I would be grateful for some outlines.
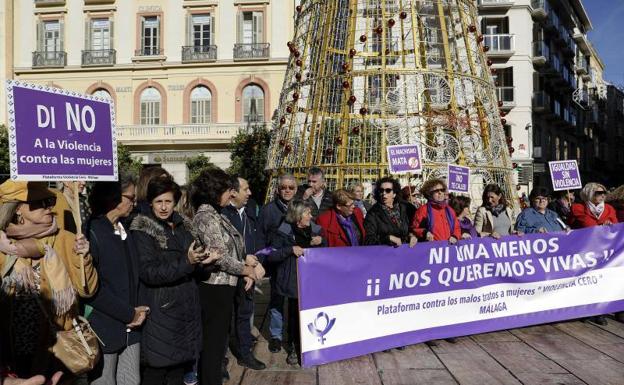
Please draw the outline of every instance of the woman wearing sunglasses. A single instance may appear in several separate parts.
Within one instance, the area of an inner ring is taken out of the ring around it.
[[[459,222],[453,209],[449,206],[447,196],[447,187],[444,181],[440,179],[431,179],[424,182],[420,190],[421,194],[427,199],[427,203],[418,208],[411,224],[411,231],[418,239],[426,241],[448,241],[452,244],[456,243],[461,237],[461,228]]]
[[[485,186],[482,197],[482,205],[477,211],[475,218],[475,228],[481,237],[485,237],[490,236],[496,239],[508,235],[515,233],[515,217],[512,207],[508,206],[506,199],[500,186],[493,184],[489,184]]]
[[[544,187],[536,187],[530,192],[529,199],[532,206],[523,210],[518,217],[516,223],[516,230],[525,233],[550,233],[565,230],[567,227],[555,211],[548,209],[550,201],[550,193],[548,189]]]
[[[16,182],[10,180],[0,184],[0,264],[2,279],[0,306],[3,315],[0,321],[0,355],[19,377],[29,377],[36,374],[42,374],[47,377],[59,371],[65,372],[64,379],[70,378],[70,373],[48,349],[55,344],[54,331],[73,329],[72,320],[79,315],[78,297],[91,297],[97,290],[98,278],[89,250],[89,243],[83,235],[77,236],[58,227],[52,211],[56,201],[55,195],[43,183],[29,182]]]
[[[576,229],[590,227],[600,225],[609,225],[618,223],[615,209],[609,204],[605,202],[607,192],[605,187],[601,184],[591,182],[586,184],[580,192],[580,196],[582,203],[574,203],[571,208],[571,212],[567,222],[571,228]]]
[[[407,203],[399,200],[400,188],[399,182],[390,177],[384,177],[377,182],[374,194],[376,202],[369,211],[364,221],[365,238],[364,245],[388,245],[397,247],[405,243],[409,243],[410,247],[416,244],[416,238],[409,231],[410,218]]]

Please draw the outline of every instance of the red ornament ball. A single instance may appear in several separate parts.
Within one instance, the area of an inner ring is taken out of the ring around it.
[[[286,145],[284,149],[284,152],[287,153],[291,152],[292,150],[292,146],[290,145]]]
[[[301,5],[297,5],[296,8],[296,12],[299,13],[302,11],[302,7]]]
[[[332,156],[334,152],[335,151],[331,148],[327,148],[326,151],[326,155],[328,156]]]
[[[286,108],[286,112],[288,113],[292,113],[293,109],[291,106],[287,106]]]
[[[361,115],[365,115],[368,114],[368,109],[365,107],[361,107],[359,111]]]
[[[469,30],[471,33],[475,33],[477,30],[477,29],[475,25],[471,25],[469,26]]]
[[[280,120],[280,125],[281,125],[285,124],[286,120],[285,117],[281,117]]]
[[[351,50],[350,48],[349,55],[350,57],[354,57],[356,55],[357,51],[353,48]]]
[[[297,72],[295,75],[296,80],[300,81],[302,78],[302,76],[300,72]]]
[[[351,95],[348,100],[349,104],[351,104],[355,103],[356,99],[357,100],[356,96],[352,95]]]
[[[344,82],[343,80],[342,86],[344,89],[348,89],[350,88],[350,84],[349,82],[345,80]]]
[[[395,24],[396,23],[394,19],[390,18],[392,19],[389,19],[387,23],[390,28],[392,28]]]
[[[301,67],[302,65],[303,64],[301,59],[297,59],[295,63],[297,66]]]
[[[492,66],[493,63],[492,60],[488,59],[486,63],[488,66]]]
[[[501,124],[504,125],[508,124],[507,123],[507,120],[503,118],[501,120]]]
[[[299,99],[299,93],[295,92],[296,93],[293,93],[292,98],[294,101],[295,99],[295,101]]]
[[[382,34],[383,30],[382,26],[380,25],[381,26],[377,26],[374,30],[374,32],[378,34]]]
[[[356,126],[352,128],[352,132],[357,135],[357,133],[358,135],[360,131],[360,127],[358,126]]]
[[[282,146],[284,146],[286,142],[284,141],[286,140],[282,139],[279,141],[279,145]]]
[[[402,11],[399,15],[400,19],[404,20],[405,19],[407,18],[407,13],[404,11]]]
[[[342,138],[338,137],[337,139],[336,137],[336,143],[339,145],[341,145],[343,142]]]
[[[364,33],[363,35],[361,35],[359,39],[361,43],[362,42],[363,43],[367,41],[367,37]]]
[[[498,106],[501,107],[504,105],[503,101],[498,101]]]
[[[293,53],[295,57],[300,57],[300,52],[299,50],[295,50]]]
[[[490,47],[486,45],[484,47],[483,45],[483,50],[484,52],[488,52],[490,49]]]

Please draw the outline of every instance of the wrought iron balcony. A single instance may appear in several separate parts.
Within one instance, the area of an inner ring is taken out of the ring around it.
[[[62,67],[66,66],[66,51],[34,51],[33,54],[33,67],[41,68],[50,67]]]
[[[262,43],[244,44],[238,43],[234,45],[233,56],[235,60],[245,60],[268,59],[269,57],[270,43]]]
[[[491,34],[487,35],[484,35],[484,44],[490,47],[488,53],[489,56],[512,56],[515,50],[515,35],[511,34]]]
[[[206,45],[204,46],[182,46],[182,62],[204,62],[215,61],[217,57],[217,45]]]
[[[162,55],[163,50],[159,47],[143,47],[141,48],[136,50],[135,53],[136,56],[158,56]]]
[[[82,50],[82,66],[105,66],[114,65],[116,62],[116,51],[113,49],[106,49],[102,50]]]

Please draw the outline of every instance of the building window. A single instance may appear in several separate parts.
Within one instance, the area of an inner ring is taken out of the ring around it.
[[[555,160],[561,160],[560,151],[560,141],[559,137],[555,137]]]
[[[93,96],[106,99],[111,99],[112,101],[112,98],[110,94],[106,89],[100,88],[99,88],[92,93],[92,97]]]
[[[242,92],[243,110],[243,123],[264,122],[264,92],[261,87],[254,84],[252,84],[245,87]]]
[[[142,91],[140,98],[140,124],[145,125],[156,125],[160,124],[161,118],[161,96],[159,92],[156,88],[152,87],[148,87]]]
[[[214,17],[209,14],[195,14],[190,16],[189,29],[188,33],[189,33],[188,39],[190,44],[195,47],[207,47],[213,44],[215,27]]]
[[[193,89],[190,96],[191,101],[190,106],[190,122],[194,124],[206,124],[211,122],[211,109],[212,95],[209,89],[204,86],[198,86]]]
[[[141,19],[141,48],[139,54],[145,56],[160,55],[160,16],[143,16]]]
[[[112,21],[107,18],[100,18],[96,19],[92,19],[88,22],[87,31],[86,49],[99,51],[110,50],[112,47]]]
[[[566,140],[564,140],[563,143],[563,159],[566,160],[570,158],[568,158],[569,152],[568,141]]]
[[[256,44],[264,42],[263,29],[264,24],[263,17],[264,16],[262,11],[244,11],[239,14],[238,43],[245,44]]]

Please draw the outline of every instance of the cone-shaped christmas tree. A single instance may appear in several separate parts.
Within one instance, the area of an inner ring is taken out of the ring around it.
[[[287,171],[303,179],[309,166],[318,166],[323,169],[330,189],[346,187],[355,182],[373,181],[388,173],[386,146],[419,143],[423,154],[423,175],[413,177],[412,184],[433,177],[445,177],[448,162],[471,166],[472,195],[479,200],[483,184],[498,183],[509,197],[514,197],[509,154],[493,80],[485,53],[488,49],[478,28],[476,0],[302,0],[297,9],[295,35],[288,44],[291,54],[278,109],[275,118],[267,168],[272,171],[273,188],[276,175]]]

